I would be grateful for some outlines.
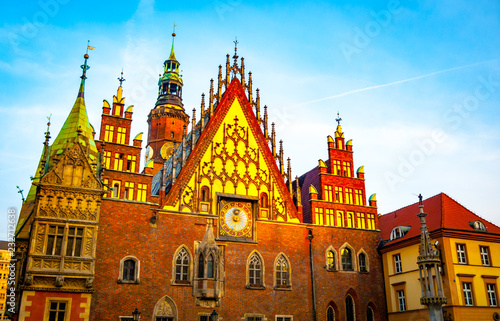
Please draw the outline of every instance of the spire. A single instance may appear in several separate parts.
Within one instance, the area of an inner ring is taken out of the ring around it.
[[[87,63],[89,56],[86,52],[84,56],[84,64],[81,66],[82,70],[81,82],[77,98],[62,128],[51,146],[51,157],[62,154],[67,149],[71,147],[76,143],[81,143],[86,151],[88,147],[88,155],[92,160],[96,160],[98,152],[93,137],[93,129],[89,122],[85,105],[84,96],[84,89],[86,77],[86,72],[90,67]]]
[[[174,25],[174,31],[172,34],[172,45],[171,52],[169,57],[164,63],[164,72],[162,76],[161,74],[158,83],[159,89],[159,93],[157,101],[156,106],[165,104],[174,105],[173,108],[176,106],[183,110],[182,97],[182,90],[183,84],[182,75],[179,74],[180,68],[180,64],[177,60],[175,56],[174,45],[174,40],[176,35],[175,30],[176,25]]]
[[[172,36],[172,43],[171,52],[168,60],[174,60],[176,61],[174,49],[174,42],[176,34],[175,33],[175,27],[178,26],[174,24],[174,26]]]

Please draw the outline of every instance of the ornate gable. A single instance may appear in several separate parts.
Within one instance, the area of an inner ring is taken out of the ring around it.
[[[252,110],[240,81],[234,77],[210,120],[168,194],[164,208],[177,211],[217,213],[217,196],[226,195],[252,200],[259,200],[259,218],[288,221],[293,220],[298,222],[297,211],[290,194]]]

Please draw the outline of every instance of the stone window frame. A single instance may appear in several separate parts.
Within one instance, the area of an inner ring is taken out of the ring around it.
[[[357,257],[356,253],[354,249],[350,244],[346,242],[339,249],[339,271],[346,272],[353,272],[357,271]],[[348,248],[351,252],[351,262],[352,268],[350,269],[345,269],[343,268],[342,259],[342,250]]]
[[[288,320],[293,321],[293,315],[276,315],[275,318],[276,321]]]
[[[129,255],[124,257],[120,260],[119,276],[117,282],[117,283],[122,284],[139,284],[140,282],[140,261],[137,257]],[[135,278],[133,281],[125,280],[123,279],[124,265],[125,261],[128,261],[126,260],[131,260],[135,261],[136,264],[135,269]]]
[[[193,260],[193,256],[191,252],[188,247],[184,244],[181,244],[174,253],[172,260],[172,266],[171,285],[182,286],[192,286],[193,272],[193,267],[194,265]],[[177,257],[183,249],[187,252],[189,261],[188,264],[188,275],[187,280],[176,280]]]
[[[339,270],[338,267],[338,262],[339,262],[338,258],[338,254],[334,247],[333,246],[329,246],[326,251],[325,254],[325,263],[326,263],[325,267],[327,271],[331,272],[335,272]],[[334,258],[333,266],[329,266],[328,261],[328,256],[329,252],[332,252],[334,256],[333,260]]]
[[[246,265],[246,288],[249,289],[264,289],[266,288],[265,283],[265,267],[264,260],[262,256],[259,251],[255,250],[254,250],[248,255]],[[255,255],[259,258],[261,265],[260,284],[251,284],[250,281],[250,264],[251,260]]]
[[[65,321],[69,321],[70,319],[71,310],[72,306],[72,298],[66,297],[54,297],[50,296],[52,297],[46,297],[45,300],[45,304],[44,315],[43,320],[49,320],[50,310],[50,304],[53,302],[62,302],[66,303],[65,309],[64,320]]]
[[[282,252],[279,252],[274,261],[273,268],[273,278],[274,290],[292,290],[292,268],[290,262],[290,261],[286,255]],[[277,272],[276,266],[278,262],[278,260],[282,257],[283,257],[287,264],[288,268],[288,284],[286,285],[278,285],[276,276]]]
[[[357,254],[358,264],[358,271],[361,273],[368,273],[370,272],[369,265],[370,267],[368,255],[364,250],[363,248],[359,250]],[[360,261],[361,263],[360,256],[362,254],[363,254],[365,258],[365,270],[361,270]]]
[[[253,317],[253,318],[258,317],[262,318],[262,321],[268,321],[264,314],[252,313],[245,313],[243,317],[239,320],[243,321],[247,321],[249,317],[250,318]]]

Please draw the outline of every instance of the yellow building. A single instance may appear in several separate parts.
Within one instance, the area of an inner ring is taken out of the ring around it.
[[[459,321],[464,320],[500,320],[500,310],[498,292],[500,269],[500,256],[494,253],[500,253],[500,228],[478,216],[445,194],[442,193],[423,201],[424,211],[429,214],[426,218],[432,244],[439,252],[442,264],[441,269],[442,285],[447,302],[443,307],[445,320]],[[404,320],[429,320],[428,309],[419,303],[422,295],[417,257],[419,256],[420,234],[420,224],[418,202],[380,217],[379,222],[383,240],[381,248],[383,263],[388,316],[389,321]]]
[[[6,304],[7,288],[9,275],[10,253],[8,250],[8,242],[4,241],[0,241],[0,320],[10,320],[5,316],[6,308],[7,310]]]

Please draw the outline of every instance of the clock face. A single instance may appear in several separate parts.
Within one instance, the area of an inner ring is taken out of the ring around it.
[[[225,235],[237,237],[252,237],[252,208],[250,203],[244,202],[238,202],[232,201],[224,204],[220,212],[219,218],[220,226],[220,235],[224,236]]]
[[[172,142],[166,142],[161,148],[160,153],[163,159],[169,159],[172,154],[174,150],[174,146]]]
[[[153,158],[154,154],[153,148],[151,146],[147,146],[145,154],[146,162],[147,162]]]

